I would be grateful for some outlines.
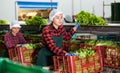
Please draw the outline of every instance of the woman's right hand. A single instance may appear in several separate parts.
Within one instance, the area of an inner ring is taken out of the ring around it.
[[[23,47],[25,45],[23,44],[17,44],[16,47]]]
[[[20,44],[17,44],[16,47],[20,47]]]

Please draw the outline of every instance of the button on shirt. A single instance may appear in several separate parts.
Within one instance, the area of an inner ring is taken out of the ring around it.
[[[47,26],[42,30],[42,41],[43,45],[48,46],[48,47],[50,50],[51,51],[55,54],[58,55],[64,55],[68,52],[65,51],[61,48],[60,48],[57,46],[56,45],[52,38],[52,36],[58,36],[63,35],[63,39],[65,40],[69,40],[73,37],[71,36],[76,32],[72,29],[71,28],[70,32],[66,32],[66,31],[63,25],[59,26],[58,29],[55,29],[53,25],[51,24]]]

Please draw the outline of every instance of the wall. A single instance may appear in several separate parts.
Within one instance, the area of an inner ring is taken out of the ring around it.
[[[14,20],[15,18],[15,0],[1,0],[0,5],[1,5],[0,8],[0,19],[4,19],[10,21]]]
[[[105,1],[105,4],[112,4],[110,3],[115,1],[113,0],[91,0],[93,1],[89,0],[51,0],[54,1],[58,2],[58,9],[62,10],[63,11],[65,15],[74,15],[78,13],[82,10],[89,11],[87,12],[93,13],[97,15],[102,17],[103,15],[103,1]],[[1,5],[0,8],[0,19],[5,19],[11,21],[16,19],[15,16],[16,16],[15,12],[16,14],[15,10],[16,12],[15,7],[15,1],[17,0],[1,0],[0,5]],[[111,8],[110,6],[106,6],[105,9],[105,17],[111,17]],[[26,0],[29,1],[52,1],[50,0]],[[120,2],[120,0],[116,0],[116,2]],[[27,1],[25,0],[18,0],[21,1]],[[72,7],[73,4],[73,9]]]
[[[59,4],[58,5],[58,9],[62,10],[63,11],[65,15],[74,15],[78,13],[79,11],[80,13],[81,7],[80,9],[81,5],[80,7],[81,1],[82,0],[58,0]]]
[[[17,16],[16,12],[17,13],[16,11],[16,7],[15,2],[18,1],[27,1],[25,0],[1,0],[0,5],[1,5],[0,8],[0,19],[4,19],[10,21],[10,22],[14,20],[16,20],[16,14]],[[29,1],[51,1],[49,0],[26,0]]]

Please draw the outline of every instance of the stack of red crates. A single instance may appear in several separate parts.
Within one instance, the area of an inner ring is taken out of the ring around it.
[[[102,57],[103,61],[103,65],[107,67],[116,68],[120,68],[120,61],[119,63],[120,55],[120,49],[118,47],[106,46],[95,46],[101,50]]]
[[[106,49],[104,61],[104,66],[106,66],[114,68],[120,68],[120,60],[119,62],[120,58],[120,49],[119,49],[115,47],[112,47],[108,46],[110,47],[106,47]]]
[[[23,47],[17,47],[19,48],[9,49],[9,54],[10,60],[15,61],[13,62],[18,62],[25,65],[29,66],[33,64],[31,63],[35,63],[34,62],[35,55],[32,54],[35,52],[35,49],[30,49]]]
[[[106,46],[94,46],[99,49],[100,49],[101,53],[102,60],[103,62],[103,66],[114,68],[120,68],[120,60],[119,62],[120,56],[120,48],[119,50],[120,47]],[[86,46],[90,47],[90,45],[84,45]],[[84,46],[83,44],[80,46]],[[91,46],[91,47],[92,47],[93,46]]]
[[[57,70],[61,73],[97,73],[102,71],[103,69],[103,65],[101,55],[100,49],[98,48],[99,49],[94,49],[96,52],[97,53],[93,56],[83,58],[79,59],[81,58],[78,58],[78,56],[55,56],[53,57],[54,63],[54,70],[56,71]],[[85,47],[84,45],[83,49]]]

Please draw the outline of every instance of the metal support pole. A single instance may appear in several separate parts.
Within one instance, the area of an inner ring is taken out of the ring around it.
[[[105,19],[105,14],[104,7],[105,5],[103,0],[103,19]]]
[[[72,0],[72,15],[74,15],[74,1]]]
[[[50,0],[51,4],[51,11],[52,9],[52,0]]]

